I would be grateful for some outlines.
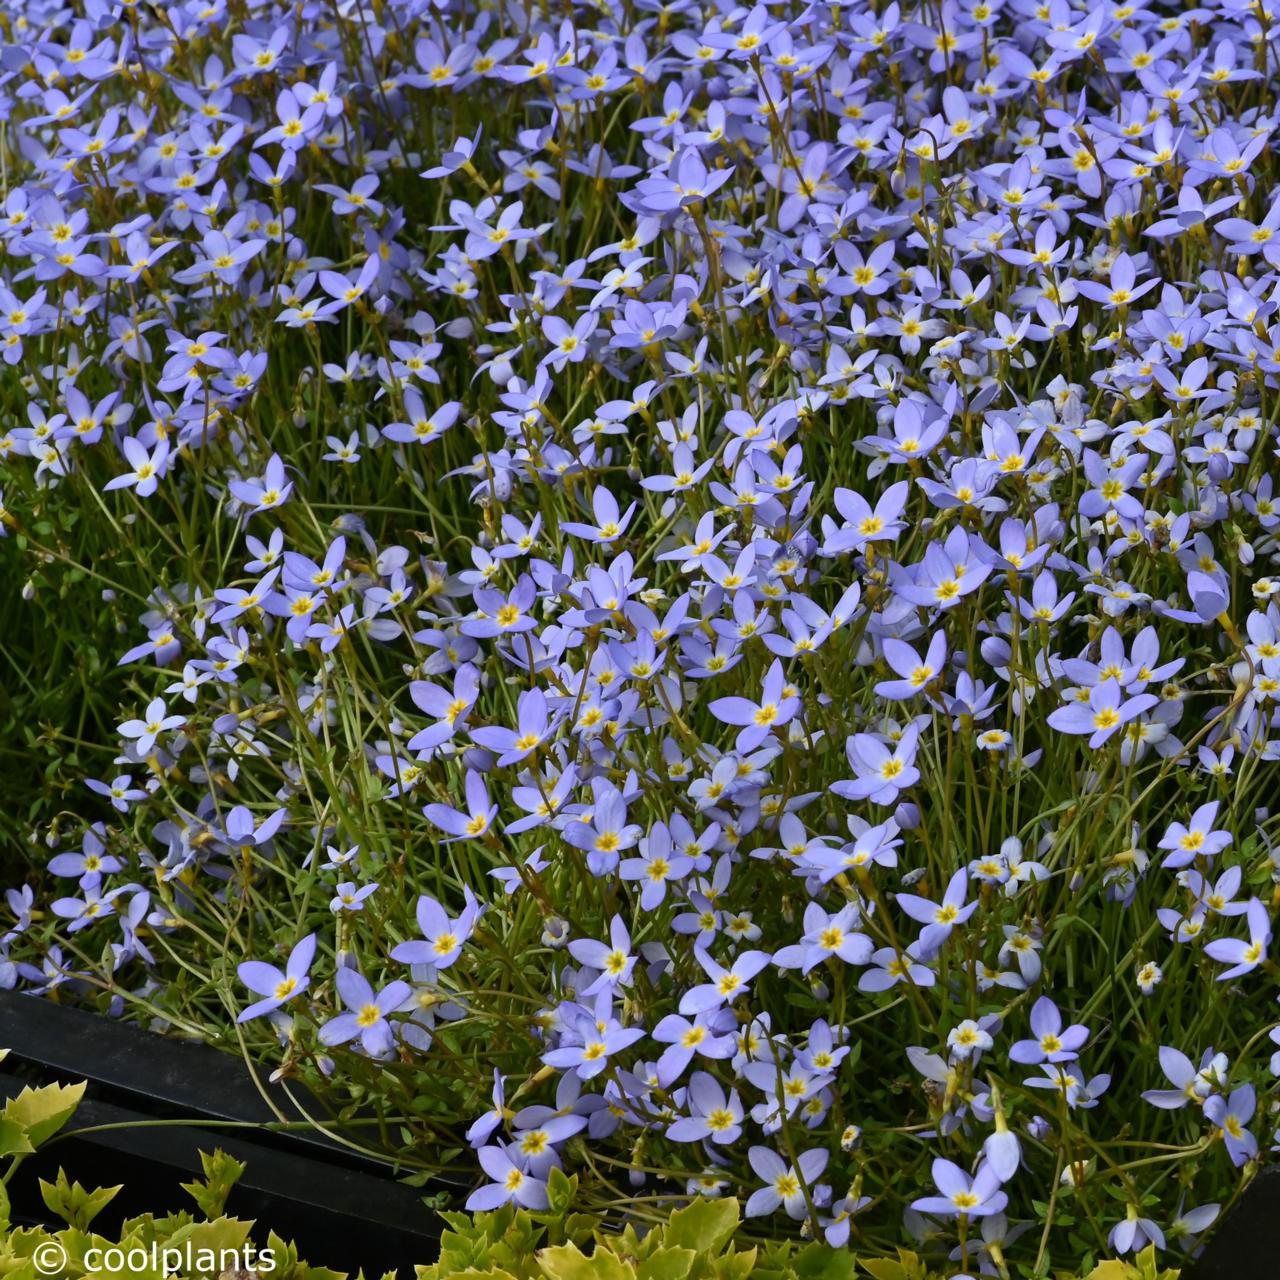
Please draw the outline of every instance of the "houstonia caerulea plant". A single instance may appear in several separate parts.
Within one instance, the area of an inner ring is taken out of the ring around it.
[[[574,1173],[584,1206],[649,1215],[680,1199],[733,1193],[762,1232],[808,1234],[873,1257],[905,1241],[968,1274],[1043,1276],[1108,1252],[1191,1252],[1277,1146],[1280,627],[1280,172],[1275,159],[1278,22],[1261,3],[969,2],[507,4],[494,0],[5,3],[0,4],[0,580],[6,592],[0,985],[216,1041],[313,1090],[356,1142],[420,1172],[469,1170],[475,1207],[545,1205],[551,1171]]]

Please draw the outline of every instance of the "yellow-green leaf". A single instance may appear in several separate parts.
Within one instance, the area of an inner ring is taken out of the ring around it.
[[[1134,1275],[1133,1269],[1128,1263],[1117,1260],[1108,1260],[1100,1263],[1088,1276],[1086,1280],[1130,1280]]]
[[[38,1147],[66,1124],[79,1104],[86,1087],[84,1081],[73,1085],[52,1084],[35,1089],[26,1087],[6,1104],[3,1114],[6,1119],[20,1126],[32,1146]]]
[[[0,1113],[0,1157],[31,1154],[35,1149],[28,1138],[24,1125]]]
[[[689,1276],[697,1255],[693,1249],[667,1246],[657,1250],[639,1264],[637,1270],[637,1280],[684,1280]]]
[[[537,1255],[539,1264],[548,1280],[636,1280],[636,1273],[631,1264],[602,1248],[598,1248],[589,1258],[575,1246],[570,1244],[542,1249]]]
[[[667,1246],[690,1248],[699,1253],[717,1254],[728,1244],[740,1222],[739,1202],[733,1198],[715,1199],[699,1197],[688,1206],[672,1213],[665,1231],[664,1242]]]
[[[876,1280],[913,1280],[904,1262],[887,1259],[864,1259],[858,1259],[861,1266]]]

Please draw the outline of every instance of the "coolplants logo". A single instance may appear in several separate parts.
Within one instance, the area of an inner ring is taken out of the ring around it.
[[[93,1246],[85,1250],[78,1260],[86,1274],[133,1275],[159,1276],[176,1274],[191,1277],[216,1276],[255,1273],[260,1276],[270,1275],[276,1265],[272,1248],[257,1249],[251,1242],[238,1249],[219,1249],[195,1246],[189,1242],[181,1246],[162,1245],[154,1241],[148,1246]],[[72,1261],[64,1244],[51,1240],[43,1243],[34,1251],[33,1260],[36,1270],[45,1277],[64,1274]]]

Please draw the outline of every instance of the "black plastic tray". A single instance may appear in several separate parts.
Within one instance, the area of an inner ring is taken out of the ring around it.
[[[256,1084],[242,1060],[207,1045],[168,1037],[86,1010],[60,1005],[44,998],[0,991],[0,1046],[11,1051],[0,1072],[0,1094],[10,1095],[34,1080],[88,1081],[86,1096],[68,1130],[111,1124],[125,1127],[65,1138],[26,1162],[13,1190],[15,1214],[36,1222],[47,1218],[34,1178],[51,1178],[59,1166],[83,1185],[125,1185],[95,1227],[142,1213],[194,1208],[178,1184],[202,1173],[198,1152],[220,1148],[248,1166],[228,1201],[227,1213],[258,1221],[255,1238],[272,1230],[297,1244],[300,1255],[315,1264],[365,1273],[367,1277],[435,1261],[441,1226],[422,1197],[464,1192],[465,1184],[437,1179],[420,1190],[397,1181],[392,1166],[354,1153],[316,1129],[269,1129],[279,1119],[262,1096],[263,1089],[286,1117],[302,1119],[286,1091],[259,1074]],[[299,1099],[313,1117],[324,1116],[323,1107],[302,1095]]]

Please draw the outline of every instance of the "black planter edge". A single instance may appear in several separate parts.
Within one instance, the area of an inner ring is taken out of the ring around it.
[[[357,1154],[316,1129],[271,1129],[279,1118],[262,1093],[286,1116],[303,1119],[288,1092],[259,1076],[256,1080],[238,1057],[213,1045],[162,1035],[94,1012],[26,994],[0,991],[0,1047],[11,1051],[0,1071],[0,1094],[15,1094],[26,1082],[87,1081],[86,1097],[68,1129],[74,1136],[54,1143],[17,1181],[35,1183],[35,1174],[49,1179],[60,1163],[74,1180],[111,1186],[129,1177],[145,1183],[143,1198],[121,1195],[119,1216],[193,1206],[177,1184],[201,1173],[199,1152],[219,1148],[247,1164],[246,1173],[228,1201],[228,1212],[259,1220],[259,1235],[270,1229],[298,1244],[300,1254],[315,1264],[374,1274],[434,1261],[442,1228],[423,1197],[456,1197],[468,1184],[437,1177],[418,1189],[397,1181],[394,1166]],[[320,1103],[293,1090],[311,1115],[324,1114]],[[103,1133],[75,1135],[74,1131],[106,1124],[122,1126]]]

